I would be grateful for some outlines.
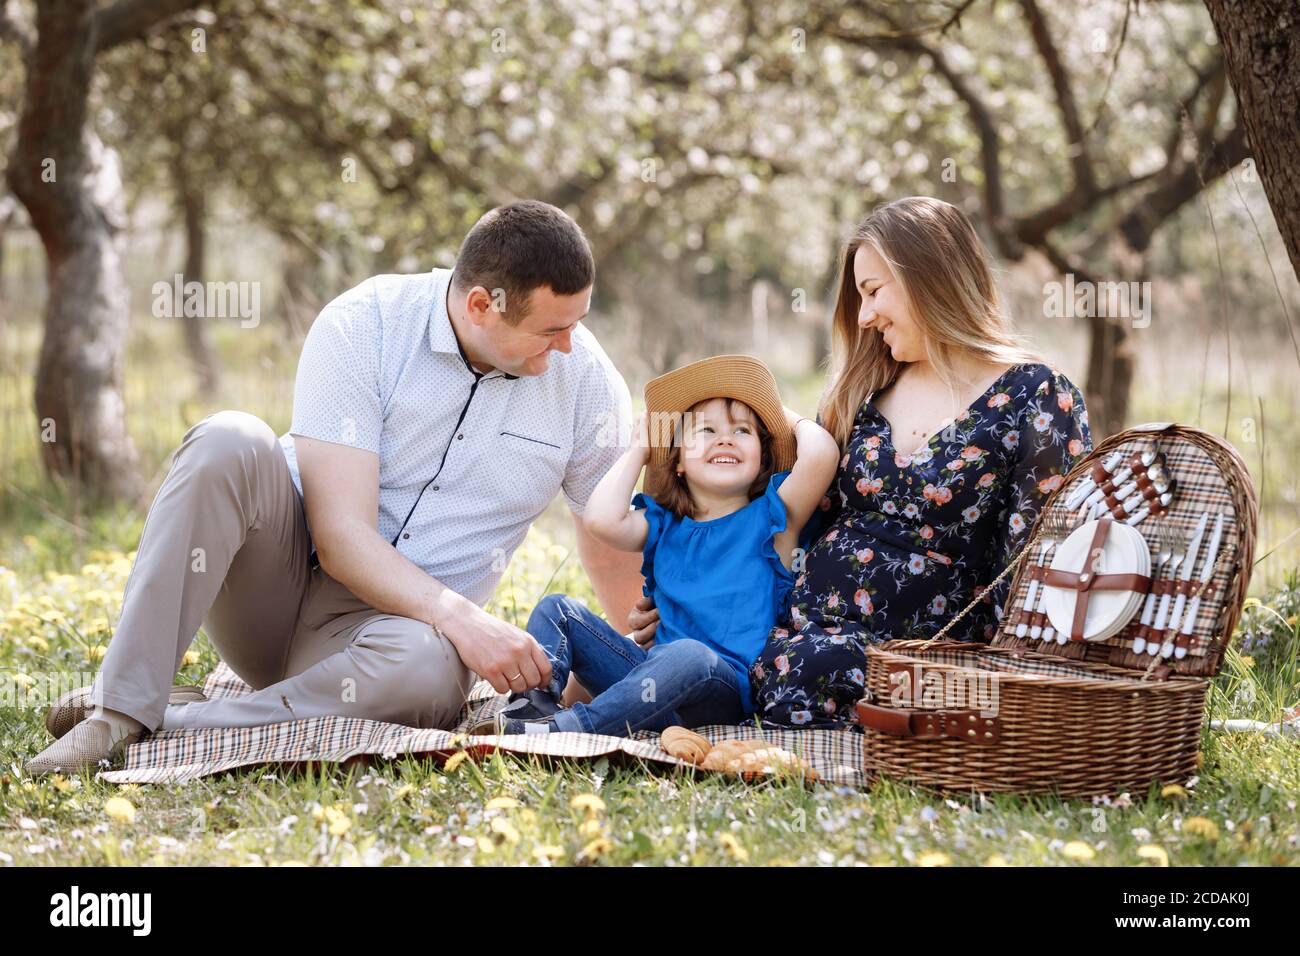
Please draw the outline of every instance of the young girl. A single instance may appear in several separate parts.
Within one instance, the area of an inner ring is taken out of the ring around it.
[[[794,578],[791,569],[798,533],[828,488],[840,455],[835,441],[820,425],[783,408],[771,372],[748,356],[721,356],[689,365],[646,384],[647,413],[638,424],[634,444],[600,482],[589,501],[583,520],[593,534],[614,548],[642,552],[645,590],[661,611],[655,645],[644,649],[569,596],[551,595],[540,601],[526,628],[553,661],[551,686],[514,696],[497,718],[496,731],[507,734],[570,731],[624,736],[642,729],[743,722],[753,711],[748,672],[781,610]],[[562,709],[559,697],[571,671],[589,691],[593,701]],[[646,492],[628,502],[644,467]]]

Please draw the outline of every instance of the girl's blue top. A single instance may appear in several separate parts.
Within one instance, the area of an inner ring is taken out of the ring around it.
[[[753,712],[748,670],[762,650],[770,632],[785,607],[784,603],[794,583],[794,574],[784,566],[774,547],[774,535],[786,529],[787,511],[777,491],[790,472],[774,473],[764,494],[734,513],[705,522],[678,516],[644,494],[636,494],[631,504],[644,511],[649,527],[643,553],[644,593],[654,600],[661,616],[655,639],[657,646],[690,637],[710,647],[732,667],[737,676],[746,715]]]

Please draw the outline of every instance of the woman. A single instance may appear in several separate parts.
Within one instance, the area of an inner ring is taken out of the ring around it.
[[[1023,544],[1044,500],[1092,445],[1083,398],[1076,386],[1023,345],[999,305],[988,257],[967,217],[954,206],[932,198],[911,197],[880,206],[860,225],[845,248],[834,318],[833,374],[820,406],[819,421],[839,443],[842,455],[837,476],[802,540],[811,542],[784,620],[778,622],[750,673],[756,712],[765,723],[781,726],[839,727],[852,719],[853,706],[863,695],[866,645],[900,637],[930,638],[978,593],[983,601],[948,633],[955,640],[990,640],[1002,613],[1011,577],[987,589]]]

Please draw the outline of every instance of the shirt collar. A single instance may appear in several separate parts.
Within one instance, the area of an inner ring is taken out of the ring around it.
[[[471,365],[456,335],[449,316],[448,301],[452,270],[435,269],[436,283],[433,308],[429,324],[429,341],[431,349],[435,352],[446,353],[459,356],[465,366],[476,378],[489,377],[502,377],[508,380],[515,380],[518,376],[498,371],[487,373],[480,372]]]
[[[452,270],[435,269],[435,280],[434,301],[429,323],[429,342],[432,351],[464,355],[450,321],[447,303]]]

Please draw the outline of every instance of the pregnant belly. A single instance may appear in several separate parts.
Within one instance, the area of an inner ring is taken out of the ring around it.
[[[793,617],[871,620],[877,626],[887,627],[929,607],[940,612],[963,593],[970,595],[974,585],[973,576],[947,555],[883,528],[866,529],[845,522],[822,536],[810,551],[789,600]]]

